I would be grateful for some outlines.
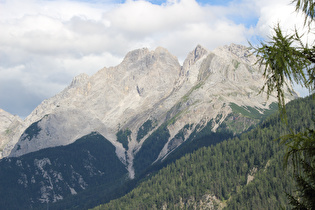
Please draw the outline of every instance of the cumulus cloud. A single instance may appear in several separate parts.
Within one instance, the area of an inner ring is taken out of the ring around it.
[[[291,21],[295,19],[292,8],[287,0],[268,0],[264,1],[254,0],[228,0],[223,5],[221,1],[171,0],[131,0],[121,1],[109,0],[105,1],[45,0],[12,0],[8,1],[0,1],[0,107],[12,113],[27,116],[41,100],[51,97],[66,87],[71,81],[73,77],[81,73],[93,74],[104,66],[108,67],[119,64],[128,51],[138,48],[147,47],[152,50],[159,46],[165,47],[182,61],[198,43],[211,50],[219,46],[232,43],[246,44],[248,40],[255,36],[265,37],[270,34],[272,24],[278,20],[283,21],[287,28],[291,27]]]
[[[259,12],[259,19],[257,23],[256,30],[256,34],[258,34],[264,38],[268,38],[272,35],[273,29],[278,23],[285,34],[293,34],[296,28],[300,34],[307,34],[310,43],[314,38],[313,34],[308,34],[308,28],[304,26],[304,17],[301,12],[295,12],[295,4],[291,4],[291,1],[283,0],[274,1],[270,0],[265,1],[257,1],[256,4],[259,9],[258,14]]]

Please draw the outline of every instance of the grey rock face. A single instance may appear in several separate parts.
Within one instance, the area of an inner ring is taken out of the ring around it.
[[[1,109],[0,110],[0,159],[3,157],[7,156],[9,154],[9,150],[5,148],[13,148],[12,139],[16,138],[16,134],[18,133],[18,130],[22,123],[22,119],[21,119],[17,116],[15,116]]]
[[[146,49],[135,50],[127,54],[122,63],[115,67],[101,69],[96,74],[90,76],[84,74],[77,76],[65,90],[53,97],[42,102],[24,121],[21,125],[17,126],[18,130],[10,139],[11,145],[5,148],[5,156],[10,150],[10,156],[18,156],[44,148],[70,144],[77,139],[94,131],[99,132],[116,147],[116,154],[129,170],[130,178],[134,178],[133,165],[133,158],[147,137],[163,123],[168,122],[168,129],[170,133],[170,138],[161,152],[158,159],[165,157],[170,151],[180,145],[183,141],[174,141],[169,145],[169,141],[187,124],[193,125],[186,132],[186,138],[197,125],[203,126],[218,115],[222,116],[213,127],[214,132],[232,110],[228,104],[232,102],[240,106],[249,106],[261,109],[269,109],[269,104],[276,101],[276,96],[271,96],[267,102],[265,94],[257,95],[264,82],[261,69],[255,65],[256,60],[255,56],[250,56],[246,47],[232,44],[233,45],[222,47],[210,52],[199,45],[188,55],[182,66],[178,62],[177,58],[169,53],[166,49],[160,47],[153,51]],[[156,126],[140,139],[137,138],[138,131],[147,120],[155,121]],[[116,133],[120,130],[131,130],[128,140],[128,150],[117,140]],[[34,130],[27,130],[31,125]],[[295,98],[289,96],[289,100]]]

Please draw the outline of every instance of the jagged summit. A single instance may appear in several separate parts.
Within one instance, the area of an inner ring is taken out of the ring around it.
[[[89,78],[89,75],[88,75],[84,73],[81,74],[75,77],[72,81],[70,85],[70,87],[74,87],[79,86],[86,82]]]
[[[230,45],[226,45],[215,49],[214,52],[215,53],[223,57],[230,57],[230,58],[234,57],[248,63],[252,65],[254,65],[256,61],[256,57],[255,56],[251,56],[251,54],[248,47],[241,45],[236,44],[232,44]]]
[[[104,192],[105,197],[112,198],[109,194],[118,192],[128,180],[149,173],[154,163],[158,167],[202,145],[210,145],[240,133],[255,125],[278,107],[272,102],[277,102],[277,98],[272,94],[267,101],[266,94],[258,94],[265,81],[262,75],[263,70],[256,64],[257,58],[251,55],[246,47],[232,44],[210,51],[199,45],[188,54],[182,67],[179,63],[178,59],[163,48],[159,47],[152,51],[145,48],[131,51],[118,66],[102,69],[93,75],[79,74],[64,90],[53,97],[43,101],[24,121],[0,109],[0,158],[8,157],[0,160],[2,183],[10,188],[2,190],[5,205],[21,198],[26,204],[24,209],[36,208],[64,199],[77,194],[79,199],[93,191]],[[20,203],[13,202],[15,208],[21,207]],[[294,98],[287,92],[287,99]]]
[[[132,64],[139,65],[138,61],[144,62],[144,63],[146,66],[147,67],[156,62],[162,59],[171,58],[176,60],[177,58],[171,54],[168,50],[162,47],[158,47],[153,51],[151,51],[147,48],[145,48],[134,50],[128,53],[127,54],[123,60],[122,64]]]
[[[138,49],[128,52],[123,61],[124,62],[133,62],[138,60],[142,58],[144,57],[142,56],[146,56],[149,52],[150,53],[149,49],[147,48],[141,48],[143,49]]]
[[[203,56],[209,53],[209,51],[205,48],[203,47],[199,44],[198,44],[195,49],[191,52],[189,54],[187,58],[190,59],[190,58],[194,60],[192,61],[195,62],[201,58]],[[191,64],[193,64],[192,62]]]
[[[132,51],[127,54],[121,64],[114,67],[105,68],[90,76],[83,74],[77,76],[65,90],[51,98],[42,102],[16,129],[13,136],[5,135],[10,141],[1,153],[5,156],[18,156],[49,147],[70,144],[79,138],[92,132],[97,132],[106,138],[115,146],[117,156],[127,167],[131,178],[135,176],[134,165],[134,159],[136,154],[143,149],[143,145],[154,131],[163,125],[167,125],[166,129],[169,135],[160,151],[153,159],[158,160],[163,158],[185,141],[194,129],[203,127],[212,119],[214,132],[232,111],[230,103],[262,110],[268,109],[270,104],[276,101],[276,97],[272,96],[267,102],[265,95],[257,95],[264,82],[261,69],[254,65],[256,60],[255,56],[250,56],[246,47],[234,44],[218,48],[211,52],[199,45],[189,53],[181,67],[176,57],[160,46],[153,51],[144,48]],[[184,138],[173,140],[177,135],[187,124],[191,125]],[[130,133],[124,140],[118,138],[117,131]]]
[[[198,44],[194,50],[189,53],[187,57],[184,61],[183,66],[184,69],[188,69],[194,64],[201,58],[205,55],[209,53],[207,49],[206,49],[200,45]]]
[[[22,123],[22,119],[16,115],[13,115],[7,112],[0,108],[0,151],[1,151],[5,148],[13,149],[13,144],[10,148],[9,145],[10,141],[14,138],[18,138],[20,137],[16,136],[17,130],[21,125]],[[2,156],[6,156],[9,154],[7,153],[0,153],[0,158],[2,158]]]
[[[6,133],[7,128],[11,125],[14,120],[17,119],[17,116],[15,116],[7,112],[0,108],[0,134],[4,133],[5,131]],[[0,146],[3,139],[0,136]]]

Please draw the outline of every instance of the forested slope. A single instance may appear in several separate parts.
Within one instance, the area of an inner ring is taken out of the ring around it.
[[[273,209],[288,205],[285,192],[294,193],[293,179],[290,174],[283,169],[283,163],[284,147],[280,146],[276,139],[288,132],[288,128],[284,122],[280,120],[279,115],[275,114],[265,120],[256,128],[237,137],[230,139],[209,147],[204,147],[190,154],[188,154],[171,164],[161,170],[153,176],[148,178],[126,196],[95,208],[106,209],[160,209],[163,207],[169,209],[179,208],[184,209],[194,207],[200,208],[204,206],[211,206],[217,208],[227,207],[229,209]],[[312,96],[306,98],[293,101],[287,105],[288,123],[288,127],[294,131],[299,131],[306,127],[315,127],[312,120],[315,106]]]
[[[94,190],[101,185],[103,192],[110,194],[121,185],[121,180],[125,180],[128,175],[125,167],[117,157],[115,153],[115,147],[106,139],[98,133],[94,132],[79,139],[75,142],[69,145],[45,149],[14,158],[5,158],[0,160],[0,209],[10,210],[11,209],[45,209],[47,205],[52,209],[62,209],[73,208],[81,205],[82,210],[82,203],[76,202],[75,198],[77,194],[85,193],[86,191],[91,193],[91,188]],[[91,202],[94,207],[97,196],[85,197],[84,204],[88,206]],[[67,198],[60,206],[57,201],[63,199],[63,197]],[[45,202],[40,203],[33,200],[39,199]],[[52,204],[47,204],[48,202],[52,202]]]

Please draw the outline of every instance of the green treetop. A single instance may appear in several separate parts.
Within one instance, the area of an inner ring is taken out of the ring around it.
[[[279,108],[282,114],[282,118],[286,120],[285,109],[285,90],[288,89],[292,92],[291,86],[287,82],[295,82],[303,87],[308,88],[310,92],[314,91],[315,85],[315,74],[314,70],[315,64],[315,51],[314,42],[310,43],[302,41],[303,36],[307,38],[314,32],[314,0],[294,0],[292,1],[296,6],[296,11],[301,13],[305,16],[304,27],[308,28],[307,32],[301,35],[296,28],[294,34],[284,34],[279,23],[274,29],[274,34],[268,42],[261,42],[258,47],[252,47],[255,55],[256,53],[260,66],[264,67],[264,76],[267,80],[261,90],[262,91],[266,90],[268,96],[276,90],[279,104]],[[304,131],[297,133],[292,132],[291,134],[281,137],[281,143],[286,145],[287,151],[284,159],[285,167],[290,160],[293,165],[293,172],[297,186],[297,191],[296,195],[288,195],[290,202],[294,207],[294,209],[315,209],[315,139],[314,124],[309,127],[305,128]]]

